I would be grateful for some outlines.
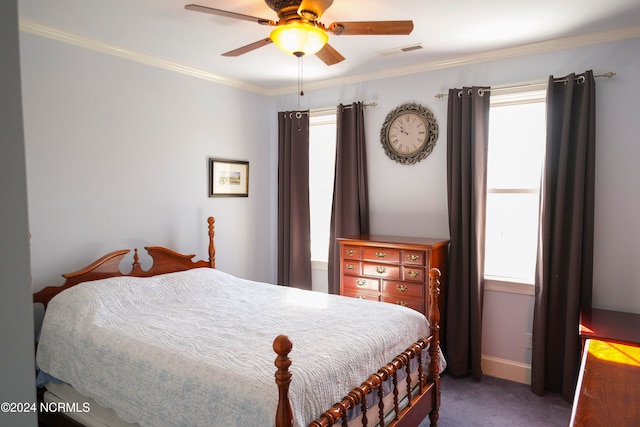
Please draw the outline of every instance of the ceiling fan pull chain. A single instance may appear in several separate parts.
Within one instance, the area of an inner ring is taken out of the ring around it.
[[[300,96],[304,96],[303,85],[303,56],[305,55],[296,55],[298,58],[298,110],[300,110]]]
[[[298,60],[299,62],[298,79],[298,83],[300,96],[304,96],[303,85],[303,56],[300,56]]]

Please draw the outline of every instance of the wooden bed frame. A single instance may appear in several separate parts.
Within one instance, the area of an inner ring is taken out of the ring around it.
[[[387,427],[415,427],[429,415],[431,427],[437,427],[440,401],[439,331],[440,317],[438,305],[440,271],[434,268],[430,271],[429,302],[428,318],[430,325],[431,335],[416,342],[371,376],[325,412],[316,420],[310,423],[308,427],[328,427],[340,422],[342,426],[348,426],[347,411],[358,406],[362,409],[362,425],[366,427],[369,414],[375,415],[374,425],[378,424],[378,419],[384,419],[384,414],[393,414],[393,419],[387,422]],[[102,257],[83,269],[62,275],[66,280],[62,286],[49,286],[33,294],[33,302],[44,304],[45,310],[49,301],[57,294],[70,287],[83,282],[118,276],[145,277],[203,267],[215,268],[214,217],[208,217],[209,260],[192,261],[195,255],[185,255],[160,246],[144,247],[154,262],[148,270],[143,270],[139,261],[138,252],[135,248],[131,272],[125,273],[120,272],[120,263],[129,250],[114,251]],[[273,348],[277,355],[275,362],[276,369],[275,378],[279,395],[275,427],[289,427],[293,425],[292,413],[288,395],[292,375],[289,369],[292,362],[288,355],[294,345],[286,335],[280,335],[274,339]],[[382,397],[382,383],[388,380],[393,381],[393,399],[392,408],[385,407],[382,398],[376,408],[368,408],[365,397],[368,393],[377,393]],[[65,419],[57,419],[51,424],[51,414],[40,414],[41,425],[80,425],[63,414],[53,414]],[[428,350],[430,361],[426,374],[423,369],[421,354]],[[410,363],[417,358],[417,379],[413,385]],[[406,387],[409,398],[402,403],[398,397],[399,387]],[[404,369],[407,374],[405,379],[399,381],[396,375]],[[385,426],[385,420],[378,425]]]

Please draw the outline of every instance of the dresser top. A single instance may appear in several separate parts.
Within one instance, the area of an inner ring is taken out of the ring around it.
[[[388,245],[417,245],[428,246],[435,248],[449,243],[449,239],[439,238],[414,237],[402,236],[376,235],[374,234],[361,234],[335,239],[339,242],[370,246],[376,246],[381,244]]]
[[[640,414],[640,408],[637,404],[637,396],[640,391],[640,347],[612,342],[590,339],[586,341],[579,377],[575,393],[570,426],[601,426],[605,425],[618,426],[636,425]]]

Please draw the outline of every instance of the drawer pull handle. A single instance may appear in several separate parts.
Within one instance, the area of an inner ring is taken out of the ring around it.
[[[354,256],[356,252],[356,250],[354,249],[347,249],[346,252],[347,255],[350,256]]]
[[[415,254],[411,254],[406,257],[409,259],[409,260],[414,262],[419,260],[420,258],[420,256]]]
[[[365,286],[366,284],[366,280],[361,278],[357,279],[356,282],[357,286]]]
[[[349,270],[355,270],[356,268],[354,264],[347,264],[347,267],[345,267]]]
[[[376,252],[375,254],[377,258],[384,258],[388,255],[384,252]]]
[[[360,295],[355,298],[362,299],[366,299],[366,297],[361,295]]]
[[[376,268],[376,272],[380,274],[384,274],[387,270],[386,267],[379,266],[377,267]]]
[[[407,274],[408,274],[409,277],[413,278],[417,278],[419,275],[419,271],[409,270]]]
[[[396,304],[403,307],[408,307],[408,303],[404,301],[397,301]]]
[[[408,286],[403,284],[399,284],[398,286],[397,284],[397,290],[401,292],[407,292],[408,290]]]

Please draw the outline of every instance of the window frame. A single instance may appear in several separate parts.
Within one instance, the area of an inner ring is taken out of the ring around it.
[[[503,88],[492,89],[490,104],[490,108],[531,103],[545,103],[547,93],[546,84],[540,83],[541,84],[522,85]],[[485,272],[484,276],[485,286],[486,290],[530,295],[534,295],[534,281],[516,277],[490,275]],[[540,187],[535,188],[527,187],[492,188],[487,186],[486,191],[487,196],[491,194],[539,194]],[[485,246],[487,237],[485,232]],[[486,251],[485,253],[485,266],[486,264]]]
[[[333,109],[323,109],[314,112],[313,110],[309,112],[309,118],[310,140],[311,138],[311,133],[314,126],[325,125],[332,125],[337,126],[337,112]],[[312,270],[328,270],[328,251],[327,253],[327,261],[314,259],[312,250],[312,257],[311,261],[312,265]],[[313,242],[313,219],[311,219],[312,223],[311,235],[311,239]],[[334,136],[334,161],[335,159],[335,134]],[[313,210],[310,210],[310,214],[313,216]],[[331,225],[327,224],[327,231]],[[327,243],[330,244],[329,240]],[[311,200],[311,193],[310,198]]]

